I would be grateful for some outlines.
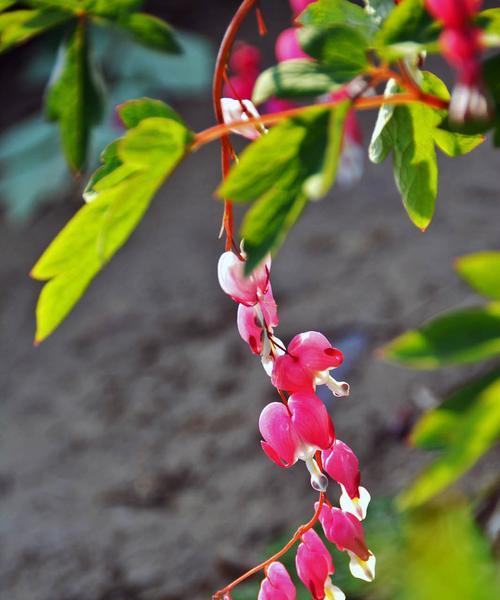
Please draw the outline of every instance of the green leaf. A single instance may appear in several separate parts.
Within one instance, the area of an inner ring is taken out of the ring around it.
[[[468,153],[474,149],[486,139],[482,134],[463,134],[446,130],[445,129],[437,128],[434,132],[434,140],[437,146],[446,154],[451,157],[462,155]]]
[[[69,11],[77,15],[83,12],[93,15],[116,17],[138,9],[144,3],[143,0],[28,0],[28,4],[38,7],[54,7],[63,9]]]
[[[40,342],[53,332],[74,306],[90,282],[125,242],[136,227],[158,188],[183,157],[193,135],[177,121],[160,117],[150,117],[144,119],[104,152],[105,164],[86,190],[90,201],[81,208],[50,245],[34,267],[31,274],[35,279],[48,280],[41,292],[37,307],[37,322],[36,343]]]
[[[393,151],[393,168],[396,185],[402,197],[403,203],[413,223],[423,231],[427,228],[433,216],[438,186],[438,172],[435,143],[446,153],[453,156],[470,151],[484,139],[479,135],[468,135],[437,129],[447,112],[419,103],[414,103],[409,105],[393,107],[386,105],[381,106],[369,149],[369,157],[374,162],[382,162],[391,150]],[[445,100],[449,99],[449,93],[443,82],[436,76],[428,72],[422,72],[421,89]],[[389,96],[397,92],[397,85],[391,81],[387,84],[385,94]]]
[[[17,1],[18,0],[0,0],[0,12],[1,12],[14,5]]]
[[[496,370],[480,377],[460,388],[445,399],[441,405],[434,409],[425,412],[415,425],[410,435],[410,440],[413,445],[427,450],[443,449],[455,443],[460,443],[460,427],[463,420],[469,418],[471,413],[475,408],[478,399],[485,389],[495,382],[500,381],[500,370]]]
[[[348,104],[343,103],[334,109],[315,107],[300,115],[282,122],[250,145],[242,154],[239,162],[232,170],[217,192],[220,197],[229,197],[237,202],[255,202],[244,218],[241,233],[245,243],[245,250],[248,254],[247,267],[250,272],[269,251],[276,251],[304,208],[308,198],[316,199],[325,194],[334,179],[337,166],[344,120]]]
[[[396,338],[382,349],[382,356],[386,359],[410,367],[422,369],[434,369],[449,365],[458,365],[476,362],[500,355],[500,303],[492,303],[483,307],[468,308],[449,312],[429,322],[421,328],[409,331]]]
[[[333,91],[341,85],[342,81],[338,80],[333,70],[328,65],[321,65],[317,62],[305,59],[296,59],[283,62],[262,72],[258,78],[254,87],[252,100],[256,104],[260,104],[274,96],[280,98],[295,98],[312,97]]]
[[[75,171],[80,171],[85,164],[91,129],[100,120],[102,112],[102,85],[99,80],[96,69],[91,60],[91,54],[85,22],[79,22],[63,41],[58,56],[49,85],[45,101],[45,108],[48,119],[59,122],[62,147],[67,160],[71,168]]]
[[[476,24],[484,31],[484,44],[493,46],[500,44],[500,8],[493,8],[480,12],[476,19]]]
[[[484,251],[460,257],[456,261],[455,266],[458,273],[470,286],[480,294],[495,300],[500,300],[500,251]]]
[[[500,377],[497,377],[479,393],[472,406],[456,423],[455,438],[438,459],[424,470],[408,489],[401,494],[398,499],[398,505],[403,509],[413,508],[427,501],[445,489],[470,469],[493,444],[500,439]]]
[[[170,106],[159,100],[147,98],[139,99],[129,100],[118,107],[118,111],[121,119],[127,128],[131,128],[136,126],[144,119],[150,117],[162,117],[168,119],[172,119],[184,125],[182,118]]]
[[[331,69],[336,81],[344,83],[349,81],[368,68],[368,63],[366,55],[367,49],[366,39],[354,29],[344,26],[335,26],[327,29],[321,29],[314,27],[308,27],[300,28],[298,32],[299,43],[306,53]]]
[[[425,9],[424,0],[405,0],[397,5],[391,12],[383,24],[375,39],[375,45],[379,53],[387,59],[392,60],[401,57],[414,55],[424,50],[437,52],[439,48],[438,40],[440,32],[440,26]]]
[[[298,20],[302,25],[308,25],[320,28],[329,28],[339,25],[343,25],[355,30],[367,40],[370,40],[377,29],[376,25],[367,13],[359,6],[347,0],[319,0],[308,6],[301,14]]]
[[[41,9],[39,10],[20,10],[7,12],[0,15],[0,52],[3,52],[12,47],[22,43],[39,34],[71,18],[71,15],[66,12],[56,9]]]
[[[158,50],[171,53],[181,53],[181,47],[176,39],[173,31],[169,25],[164,21],[151,15],[144,13],[134,13],[124,16],[117,20],[115,24],[132,37],[137,42],[145,46]]]

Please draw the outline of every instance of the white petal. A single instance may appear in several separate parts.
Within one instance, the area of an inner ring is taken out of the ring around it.
[[[363,520],[366,516],[368,504],[369,504],[371,497],[368,491],[360,485],[359,490],[360,495],[359,498],[351,499],[344,486],[341,484],[342,493],[339,501],[341,509],[354,515],[360,520]]]
[[[238,100],[231,98],[221,98],[221,104],[224,122],[227,124],[237,121],[245,121],[249,120],[249,115],[252,117],[258,117],[260,116],[256,108],[249,99]],[[252,140],[258,138],[265,129],[263,126],[257,126],[251,125],[251,126],[232,129],[233,132]]]
[[[332,585],[330,577],[325,585],[325,600],[345,600],[346,597],[342,590],[336,586]]]
[[[350,562],[349,567],[352,575],[357,578],[370,582],[374,580],[375,576],[376,560],[375,556],[371,553],[367,561],[361,560],[357,555],[350,551],[346,551],[350,557]]]
[[[325,382],[327,386],[332,392],[336,397],[348,396],[350,392],[350,385],[346,382],[339,382],[332,377],[330,375]]]

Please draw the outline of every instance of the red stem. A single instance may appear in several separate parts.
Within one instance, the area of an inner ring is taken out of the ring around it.
[[[245,18],[254,7],[258,0],[244,0],[234,15],[226,31],[220,46],[216,61],[213,81],[212,94],[213,105],[216,119],[219,124],[224,124],[221,103],[224,81],[224,76],[229,59],[232,47],[239,29]],[[226,250],[230,250],[235,245],[233,237],[233,225],[234,221],[232,204],[230,200],[224,200],[224,206],[223,227],[226,233]],[[221,142],[221,157],[222,175],[224,179],[229,172],[231,164],[231,157],[233,153],[232,147],[226,130],[224,130],[220,136]]]
[[[265,568],[273,562],[277,560],[292,548],[294,544],[298,542],[301,536],[313,527],[317,522],[325,499],[325,495],[322,491],[319,495],[318,505],[312,518],[307,523],[300,526],[289,541],[277,552],[263,562],[255,566],[213,595],[213,600],[220,600],[224,595],[229,593],[232,589],[244,581],[251,576]]]

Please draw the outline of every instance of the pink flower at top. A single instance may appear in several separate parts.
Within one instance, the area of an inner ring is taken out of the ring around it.
[[[345,596],[340,589],[332,585],[330,576],[335,572],[332,558],[326,547],[318,535],[314,530],[311,529],[302,535],[300,544],[298,547],[296,555],[296,568],[298,576],[310,592],[313,600],[323,600],[326,596],[330,600],[344,600]]]
[[[263,410],[259,419],[259,429],[264,439],[261,443],[263,449],[269,458],[281,467],[288,468],[295,464],[299,459],[304,461],[311,475],[311,486],[318,491],[325,491],[328,483],[327,478],[320,470],[314,458],[315,453],[331,446],[335,438],[333,423],[322,401],[314,394],[310,392],[298,392],[290,396],[287,404],[276,402],[268,404]]]
[[[275,49],[275,54],[278,62],[282,62],[294,59],[311,59],[311,57],[304,52],[299,44],[298,35],[299,28],[289,28],[282,31],[276,40]]]
[[[349,394],[349,385],[345,382],[339,382],[330,376],[329,371],[339,366],[343,361],[343,356],[340,350],[332,346],[325,336],[318,332],[310,331],[295,336],[288,346],[286,354],[277,358],[274,365],[272,376],[272,382],[275,387],[292,392],[301,391],[314,391],[317,385],[326,384],[336,396],[344,396]]]
[[[298,16],[301,13],[306,9],[308,5],[314,2],[316,0],[289,0],[291,8],[293,12],[294,17]]]
[[[258,600],[296,600],[296,589],[287,570],[282,563],[276,561],[271,563],[266,570],[266,576],[261,584],[258,596]]]
[[[441,21],[446,28],[458,29],[466,27],[475,14],[480,8],[482,4],[482,0],[425,0],[427,10],[437,19]]]
[[[344,511],[349,512],[361,520],[365,518],[368,504],[370,500],[370,495],[367,490],[360,485],[360,479],[359,462],[356,456],[350,447],[340,440],[336,439],[335,443],[329,449],[322,451],[322,461],[324,469],[329,476],[340,484],[342,489],[342,494],[340,500],[341,507]]]
[[[350,569],[353,576],[369,581],[373,580],[375,576],[375,556],[371,553],[366,544],[363,528],[361,522],[352,514],[335,507],[331,507],[324,505],[320,513],[319,519],[322,525],[326,538],[331,542],[335,544],[340,551],[346,551],[350,557]]]
[[[271,264],[271,257],[267,256],[254,270],[249,276],[245,276],[244,272],[245,266],[245,260],[237,256],[234,252],[226,251],[221,256],[218,263],[218,275],[219,283],[224,292],[228,295],[235,301],[248,306],[253,306],[262,299],[268,290]]]

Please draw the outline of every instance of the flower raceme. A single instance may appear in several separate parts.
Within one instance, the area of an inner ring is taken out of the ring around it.
[[[259,429],[264,439],[261,443],[263,449],[270,459],[281,467],[288,468],[295,464],[299,459],[304,461],[310,473],[312,487],[318,491],[325,491],[328,483],[327,477],[320,470],[314,458],[316,451],[327,449],[333,444],[335,437],[333,423],[322,401],[314,394],[310,392],[297,392],[289,397],[287,404],[279,402],[272,402],[263,409],[259,419]]]
[[[297,550],[296,557],[296,568],[300,579],[309,590],[313,600],[322,600],[326,598],[329,600],[344,600],[345,596],[341,590],[332,584],[331,577],[335,571],[332,558],[326,547],[318,535],[314,530],[311,529],[302,535],[300,544]]]
[[[261,584],[258,596],[258,600],[296,600],[296,589],[287,570],[282,563],[275,561],[270,564],[266,570],[266,576]]]
[[[325,336],[318,332],[310,331],[295,336],[290,343],[285,354],[276,358],[272,374],[272,382],[275,387],[292,392],[303,391],[314,391],[317,385],[326,384],[335,396],[345,396],[349,394],[349,385],[345,382],[338,382],[330,375],[330,371],[340,365],[343,361],[343,356],[340,350],[332,346]]]
[[[361,522],[352,514],[335,507],[331,507],[323,505],[319,517],[321,523],[326,537],[329,541],[335,544],[340,551],[346,551],[350,558],[350,569],[353,576],[368,581],[372,581],[375,576],[375,569],[376,559],[366,545],[364,533]]]
[[[224,292],[231,297],[234,301],[242,304],[246,306],[254,306],[263,298],[269,287],[271,260],[270,256],[260,263],[248,277],[244,275],[245,263],[244,258],[241,258],[231,251],[227,251],[222,254],[218,263],[218,275],[219,283]]]

